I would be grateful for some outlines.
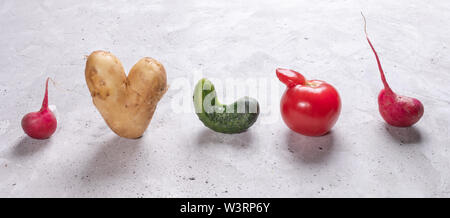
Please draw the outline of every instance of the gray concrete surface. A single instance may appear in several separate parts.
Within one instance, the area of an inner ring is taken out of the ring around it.
[[[55,1],[0,0],[0,197],[450,197],[450,138],[449,134],[450,104],[450,2],[437,0],[361,1],[348,0],[330,1],[172,1]],[[150,56],[160,60],[167,70],[170,89],[158,106],[157,111],[143,138],[136,140],[120,139],[109,129],[92,103],[84,78],[85,55],[97,49],[109,50],[120,58],[127,71],[141,57]],[[252,78],[275,82],[266,94],[258,94],[260,101],[267,101],[259,120],[248,132],[237,135],[224,135],[207,130],[192,112],[176,110],[177,101],[194,86],[195,74],[200,72],[205,77],[213,77],[219,80]],[[340,91],[343,106],[340,118],[330,134],[317,138],[301,136],[289,130],[280,118],[278,104],[284,86],[276,81],[274,69],[281,66],[296,69],[309,78],[326,80]],[[382,86],[374,58],[364,38],[360,11],[364,12],[368,20],[369,33],[381,57],[390,84],[397,93],[416,97],[424,103],[425,113],[421,121],[411,128],[396,128],[385,125],[377,110],[377,95]],[[59,127],[51,139],[42,141],[30,139],[21,131],[20,120],[24,114],[39,109],[43,97],[44,81],[48,75],[58,83],[50,86],[50,103],[57,108]]]

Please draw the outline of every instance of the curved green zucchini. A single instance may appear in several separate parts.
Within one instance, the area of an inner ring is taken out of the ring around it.
[[[260,110],[258,101],[249,97],[244,97],[229,105],[224,105],[219,102],[213,85],[208,79],[201,79],[197,84],[194,91],[193,99],[196,113],[205,126],[217,132],[233,134],[231,133],[240,133],[245,131],[255,123],[259,115]]]

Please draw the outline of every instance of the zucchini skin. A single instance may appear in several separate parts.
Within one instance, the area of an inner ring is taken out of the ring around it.
[[[245,97],[241,98],[229,105],[224,105],[219,102],[217,96],[214,86],[209,80],[202,78],[197,84],[195,88],[193,98],[196,114],[205,126],[217,132],[231,134],[244,132],[254,124],[259,116],[260,110],[259,104],[257,100],[249,97]],[[205,102],[209,105],[204,105]]]

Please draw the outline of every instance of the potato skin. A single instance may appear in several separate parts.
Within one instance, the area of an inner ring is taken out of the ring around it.
[[[105,51],[94,51],[88,58],[86,63],[85,74],[86,81],[95,105],[107,124],[117,135],[127,138],[137,138],[141,137],[148,126],[156,109],[157,104],[168,89],[166,72],[162,64],[156,60],[148,57],[140,59],[132,68],[127,78],[120,60],[110,53]]]

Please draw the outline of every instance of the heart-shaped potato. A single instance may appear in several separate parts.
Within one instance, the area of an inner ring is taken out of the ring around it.
[[[127,78],[123,67],[119,59],[109,52],[103,51],[96,51],[89,55],[86,63],[85,74],[86,81],[95,105],[108,125],[117,135],[127,138],[137,138],[141,137],[148,126],[151,120],[158,103],[167,90],[167,79],[165,70],[162,64],[154,59],[146,57],[138,61],[132,68]]]

